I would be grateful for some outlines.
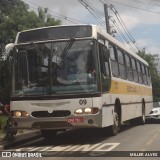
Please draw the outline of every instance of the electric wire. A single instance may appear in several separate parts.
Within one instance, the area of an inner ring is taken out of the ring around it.
[[[131,42],[132,40],[132,42],[139,52],[141,49],[138,44],[133,37],[127,28],[120,15],[113,5],[111,5],[105,2],[107,1],[104,0],[104,2],[101,0],[100,0],[102,4],[103,3],[106,3],[108,6],[112,11],[115,15],[117,19],[119,22],[119,23],[123,29],[125,33],[130,40]]]
[[[139,46],[136,42],[131,34],[127,28],[125,24],[122,19],[117,10],[115,12],[112,8],[112,10],[114,13],[117,19],[124,30],[126,34],[128,37],[139,51],[141,50]]]
[[[119,33],[122,33],[120,34],[121,36],[131,49],[135,52],[137,52],[135,50],[132,46],[128,40],[126,36],[121,29],[115,20],[112,20],[110,17],[110,21],[114,24],[117,29]]]
[[[89,4],[85,1],[83,0],[79,0],[79,1],[90,13],[100,25],[104,28],[105,28],[104,22],[103,22],[100,20],[98,19],[102,19],[102,17],[98,15],[95,11],[93,7],[89,6],[91,5]]]
[[[137,5],[137,3],[151,6],[152,5],[153,6],[160,7],[160,4],[155,3],[151,3],[156,1],[145,2],[147,1],[135,0],[131,0],[132,3],[135,3],[135,1]],[[159,2],[160,2],[160,1],[159,0]]]
[[[160,12],[155,11],[144,8],[142,8],[135,6],[127,4],[122,2],[118,2],[113,0],[107,0],[113,2],[113,3],[117,3],[118,4],[127,6],[133,8],[143,11],[152,13],[156,14],[160,14]]]

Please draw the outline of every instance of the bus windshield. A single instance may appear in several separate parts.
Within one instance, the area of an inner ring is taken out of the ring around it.
[[[58,42],[40,43],[27,45],[17,46],[16,51],[14,58],[14,80],[15,88],[14,86],[13,96],[30,96],[43,95],[66,94],[91,93],[97,92],[98,89],[97,84],[97,80],[95,50],[93,49],[94,45],[94,40],[76,40],[70,39],[72,40]]]

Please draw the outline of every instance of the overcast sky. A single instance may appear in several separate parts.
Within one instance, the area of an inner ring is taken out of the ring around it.
[[[155,54],[160,54],[160,0],[107,0],[109,3],[114,5],[123,20],[129,31],[132,35],[141,48],[146,48],[146,52],[149,52]],[[73,23],[68,19],[70,18],[79,21],[75,23],[99,24],[98,23],[93,17],[90,13],[79,1],[80,0],[33,0],[23,0],[30,5],[31,9],[35,9],[38,7],[36,6],[46,7],[49,9],[49,13],[56,18],[58,18],[57,15],[61,15],[63,19],[61,19],[63,24],[68,24]],[[103,6],[101,2],[105,1],[103,0],[84,0],[94,7],[102,12],[103,12]],[[113,12],[109,9],[109,15],[113,16],[112,20],[116,20],[116,18]],[[63,20],[66,16],[68,20]],[[104,20],[104,17],[102,16],[101,20]],[[143,9],[138,9],[135,7],[141,8]],[[119,31],[115,28],[117,32]],[[145,11],[145,10],[149,10],[150,11]],[[119,26],[121,28],[120,23]],[[128,7],[131,6],[133,7]]]

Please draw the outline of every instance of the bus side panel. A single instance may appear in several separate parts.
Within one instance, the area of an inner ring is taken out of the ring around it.
[[[102,108],[102,127],[105,127],[113,125],[113,117],[114,107],[113,103],[110,102],[112,102],[111,98],[111,94],[107,93],[105,93],[104,95],[103,93],[102,101],[102,105],[103,103]]]
[[[140,103],[136,103],[138,104],[134,104],[122,105],[122,121],[124,121],[129,120],[134,118],[139,117],[142,115],[142,104]]]
[[[107,127],[113,125],[113,120],[114,120],[113,116],[114,106],[109,106],[111,107],[104,106],[102,109],[102,127]]]

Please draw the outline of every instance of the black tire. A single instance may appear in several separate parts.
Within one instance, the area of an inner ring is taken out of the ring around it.
[[[44,137],[47,141],[48,140],[52,141],[55,137],[57,134],[57,130],[41,130],[41,134],[43,138]]]
[[[144,125],[146,120],[145,119],[145,105],[146,104],[142,103],[142,116],[137,119],[138,123],[138,124],[143,125]]]
[[[141,117],[140,117],[133,119],[130,120],[130,124],[135,125],[144,125],[146,120],[145,119],[145,105],[146,104],[142,103],[142,113]]]
[[[117,111],[114,111],[114,124],[113,125],[108,127],[107,129],[110,136],[114,136],[117,135],[118,131],[119,133],[120,127],[120,119],[118,114]]]

